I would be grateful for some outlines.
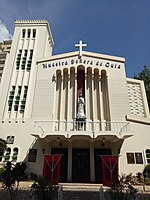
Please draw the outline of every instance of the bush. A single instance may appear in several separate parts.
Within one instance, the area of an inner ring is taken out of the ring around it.
[[[146,184],[150,184],[150,164],[146,165],[143,172],[144,178],[144,180]]]
[[[15,199],[16,194],[15,191],[17,191],[18,185],[19,187],[19,182],[26,179],[27,176],[26,173],[27,164],[24,162],[16,163],[16,165],[15,166],[12,162],[8,162],[3,166],[5,167],[1,168],[0,175],[0,181],[1,183],[3,188],[9,191],[10,196],[10,200]]]

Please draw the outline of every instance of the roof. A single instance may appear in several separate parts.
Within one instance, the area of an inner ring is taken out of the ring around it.
[[[82,54],[84,56],[86,56],[90,58],[104,59],[108,60],[115,61],[123,63],[125,62],[125,58],[121,57],[114,56],[110,55],[101,54],[92,52],[83,51]],[[79,54],[79,52],[77,51],[73,51],[75,52],[71,52],[62,54],[55,55],[45,58],[42,59],[37,61],[37,63],[45,62],[54,60],[58,60],[66,58],[70,58],[74,56],[78,56]]]

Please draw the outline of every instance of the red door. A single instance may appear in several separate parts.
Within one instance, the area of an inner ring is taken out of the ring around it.
[[[58,154],[52,154],[48,155],[45,155],[44,158],[43,176],[45,180],[47,185],[52,184],[57,184],[58,182],[59,177],[60,173],[60,162],[62,155]]]
[[[118,182],[118,156],[101,156],[102,161],[103,175],[103,185],[106,186],[110,186]]]

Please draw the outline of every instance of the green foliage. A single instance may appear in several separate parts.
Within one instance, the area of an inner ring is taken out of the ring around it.
[[[111,185],[113,186],[110,187],[110,191],[111,199],[116,200],[118,199],[123,200],[124,198],[124,196],[126,188],[126,178],[125,174],[122,174],[122,175],[118,177],[118,182],[117,182]]]
[[[26,175],[27,164],[24,162],[20,162],[16,163],[16,164],[13,170],[14,170],[15,179],[17,183],[18,186],[19,184],[19,182],[22,181],[27,180],[27,173]]]
[[[147,165],[146,165],[143,172],[145,184],[146,184],[150,185],[150,164],[149,164]]]
[[[28,176],[28,180],[31,181],[38,182],[38,175],[36,173],[30,172]]]
[[[27,178],[26,171],[27,166],[25,162],[16,163],[16,165],[15,165],[11,162],[7,162],[3,168],[1,169],[0,174],[0,181],[2,185],[3,188],[9,191],[10,196],[10,200],[12,200],[13,199],[15,195],[14,190],[16,188],[18,188],[19,184],[20,181],[25,180],[26,176]]]
[[[6,141],[4,139],[0,138],[0,151],[4,151],[6,148]]]
[[[0,182],[1,182],[4,189],[9,189],[15,185],[15,176],[12,164],[11,162],[7,162],[3,169],[2,173],[1,171],[1,175]]]
[[[58,186],[53,184],[49,185],[43,176],[39,175],[40,176],[36,176],[36,179],[31,188],[32,188],[32,191],[35,199],[42,200],[57,200],[58,198],[58,188],[59,188]]]
[[[150,69],[145,65],[143,70],[139,73],[138,74],[134,74],[134,78],[137,79],[145,81],[144,82],[147,96],[149,108],[150,108]]]
[[[58,200],[58,191],[59,187],[54,185],[48,186],[39,186],[38,184],[34,184],[32,187],[33,194],[35,199],[42,200]]]
[[[131,174],[127,176],[124,174],[122,174],[122,175],[118,177],[118,182],[114,184],[110,187],[110,199],[115,200],[133,199],[136,199],[137,188],[136,190],[132,185],[130,181],[131,181]],[[128,194],[130,193],[130,198],[128,198]]]

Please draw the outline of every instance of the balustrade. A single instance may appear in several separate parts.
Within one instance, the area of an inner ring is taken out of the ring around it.
[[[85,121],[35,121],[34,132],[38,132],[42,133],[49,132],[55,132],[74,131],[80,131],[95,132],[106,131],[110,131],[116,133],[126,132],[129,131],[130,127],[128,122],[111,122],[105,121],[101,122]]]

